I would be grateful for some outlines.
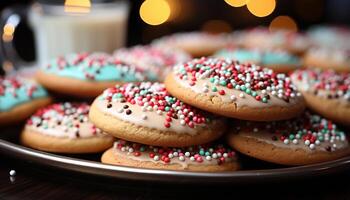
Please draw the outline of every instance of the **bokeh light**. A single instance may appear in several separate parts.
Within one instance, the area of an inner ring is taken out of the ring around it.
[[[226,3],[233,7],[241,7],[245,5],[246,5],[249,0],[225,0]]]
[[[141,19],[146,23],[150,25],[159,25],[165,22],[169,19],[171,12],[170,7],[167,1],[165,0],[145,0],[142,4],[139,11]]]
[[[269,29],[271,31],[282,30],[280,29],[294,32],[297,32],[298,28],[296,23],[291,17],[287,16],[278,16],[272,20],[270,24]]]
[[[3,41],[8,42],[12,41],[13,39],[13,35],[15,30],[15,26],[14,28],[13,24],[7,23],[3,28],[3,33],[2,37]]]
[[[64,8],[65,12],[70,13],[88,13],[90,12],[91,4],[90,0],[65,0]]]
[[[228,22],[221,20],[210,20],[206,22],[202,25],[202,30],[206,32],[213,33],[225,33],[233,31],[231,26]]]
[[[276,6],[276,1],[274,0],[249,0],[247,3],[247,7],[250,12],[254,15],[258,17],[265,17],[271,14],[274,10]]]

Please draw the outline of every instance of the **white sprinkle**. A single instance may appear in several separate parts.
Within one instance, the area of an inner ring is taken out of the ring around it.
[[[201,90],[205,93],[206,93],[210,90],[209,89],[205,87]]]
[[[161,110],[157,110],[157,114],[160,115],[162,115],[162,111]]]
[[[118,113],[122,113],[124,110],[125,109],[121,108],[117,110]]]
[[[168,156],[169,158],[173,158],[175,156],[171,153],[169,153]]]
[[[156,155],[156,157],[155,155],[153,159],[156,161],[160,160],[159,159],[159,156]]]
[[[211,156],[206,156],[206,160],[210,161],[211,160],[212,160]]]
[[[284,141],[284,144],[289,144],[289,139],[284,139],[283,143]]]
[[[240,93],[239,96],[240,98],[244,98],[246,96],[242,93]]]
[[[9,175],[11,176],[15,176],[16,175],[16,171],[14,170],[10,170]]]
[[[254,128],[253,131],[254,132],[258,132],[259,131],[258,128]]]
[[[308,146],[310,145],[310,141],[308,140],[307,140],[303,143]]]
[[[318,140],[316,140],[315,143],[316,145],[320,145],[320,141]]]
[[[148,118],[147,115],[143,115],[142,118],[144,120],[146,120]]]
[[[311,150],[315,149],[315,144],[310,144],[309,147]]]
[[[190,156],[190,152],[185,152],[185,156],[188,157]]]
[[[226,154],[225,152],[223,155],[224,158],[227,158],[228,156],[227,152]]]
[[[195,161],[195,159],[192,155],[190,158],[191,161]]]
[[[127,148],[123,147],[122,146],[121,151],[125,152],[127,150],[125,149]]]
[[[185,120],[181,120],[180,123],[181,125],[185,125],[186,124]]]
[[[128,152],[130,153],[134,152],[134,149],[133,148],[129,148]]]
[[[218,157],[216,153],[213,153],[212,156],[212,158],[216,159]]]
[[[292,143],[293,141],[293,144],[298,144],[298,140],[297,139],[293,139]]]
[[[175,151],[173,154],[174,157],[178,157],[178,152]]]
[[[185,159],[185,157],[184,156],[180,156],[179,159],[180,161],[184,161]]]
[[[332,148],[337,148],[337,145],[335,144],[331,145],[334,147]]]
[[[230,99],[233,101],[237,100],[236,99],[236,97],[237,96],[234,95],[230,96]]]

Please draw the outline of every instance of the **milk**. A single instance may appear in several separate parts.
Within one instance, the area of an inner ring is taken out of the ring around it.
[[[116,49],[125,46],[128,16],[128,5],[124,2],[119,2],[117,3],[109,3],[97,5],[93,5],[89,13],[68,13],[64,12],[64,6],[45,6],[33,5],[29,12],[29,20],[34,32],[38,65],[46,65],[49,60],[58,56],[79,52],[90,52],[99,51],[111,53]]]

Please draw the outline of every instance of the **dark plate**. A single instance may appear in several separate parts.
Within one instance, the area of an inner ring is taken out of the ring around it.
[[[109,165],[98,163],[99,155],[84,155],[80,156],[72,155],[60,155],[48,153],[27,148],[18,144],[18,130],[12,129],[2,129],[0,135],[0,152],[9,156],[25,160],[29,162],[74,172],[113,178],[133,180],[144,181],[148,181],[180,183],[250,183],[273,181],[289,181],[292,179],[298,179],[307,177],[311,177],[330,174],[343,171],[350,168],[350,156],[339,159],[334,161],[311,165],[296,167],[286,167],[273,165],[243,157],[243,166],[244,170],[232,172],[216,173],[187,172],[177,171],[158,170],[135,168]]]

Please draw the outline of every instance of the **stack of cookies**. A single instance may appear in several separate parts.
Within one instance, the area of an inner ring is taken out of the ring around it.
[[[221,136],[226,130],[225,120],[219,117],[206,113],[187,104],[169,94],[163,83],[157,83],[144,82],[136,84],[132,83],[122,85],[118,85],[104,91],[103,94],[96,98],[89,113],[90,119],[95,125],[104,131],[118,138],[113,147],[102,155],[102,162],[112,164],[150,168],[180,170],[182,169],[194,171],[219,171],[236,170],[239,166],[236,161],[235,153],[230,149],[219,143],[209,143]]]
[[[268,162],[285,165],[303,165],[333,160],[348,155],[350,151],[347,135],[341,128],[350,125],[350,76],[343,66],[334,68],[337,72],[324,68],[325,62],[316,69],[310,67],[302,69],[300,55],[308,51],[310,44],[305,35],[281,33],[272,34],[260,28],[253,31],[239,32],[239,41],[228,35],[220,35],[214,36],[202,33],[177,34],[154,41],[152,45],[138,46],[116,50],[112,55],[101,53],[78,53],[57,58],[39,69],[35,81],[14,77],[0,78],[0,126],[27,121],[20,138],[23,144],[32,148],[55,153],[103,153],[101,159],[102,163],[143,168],[213,172],[238,170],[242,166],[238,157],[239,153]],[[198,57],[191,60],[191,56]]]

